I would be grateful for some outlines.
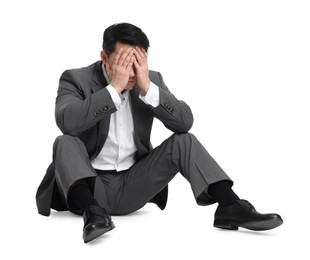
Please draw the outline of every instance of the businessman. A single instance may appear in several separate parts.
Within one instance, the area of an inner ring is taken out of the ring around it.
[[[200,205],[207,205],[217,202],[218,206],[215,213],[214,226],[218,228],[236,230],[240,227],[257,231],[275,228],[284,223],[278,214],[261,214],[247,201],[239,198],[232,188],[233,182],[192,133],[188,133],[193,123],[193,117],[190,107],[183,101],[177,99],[166,86],[160,73],[148,69],[147,54],[149,40],[141,29],[131,24],[122,23],[110,26],[104,31],[101,59],[90,66],[65,71],[60,78],[55,111],[56,122],[63,134],[56,138],[53,149],[53,159],[37,191],[36,198],[39,213],[48,216],[51,208],[58,210],[69,210],[74,213],[83,215],[84,224],[83,238],[86,243],[115,228],[111,215],[122,215],[137,211],[149,202],[155,203],[162,211],[166,206],[168,191],[168,184],[177,173],[181,173],[190,184],[196,201]],[[161,144],[153,149],[150,138],[154,118],[160,120],[173,134]]]

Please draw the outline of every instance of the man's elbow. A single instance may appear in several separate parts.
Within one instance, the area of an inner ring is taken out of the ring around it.
[[[183,127],[184,133],[185,133],[189,132],[193,125],[194,119],[193,120],[193,115],[191,114],[186,120],[183,125]]]
[[[172,132],[178,133],[180,134],[189,132],[193,125],[194,119],[193,121],[193,116],[191,113],[190,115],[183,119],[180,125],[179,123],[178,125],[174,131]]]
[[[59,111],[55,113],[56,124],[60,130],[63,134],[68,134],[73,136],[77,133],[76,132],[75,130],[78,128],[72,123],[74,122],[70,122],[70,119],[69,121],[67,116],[66,118],[64,111]]]

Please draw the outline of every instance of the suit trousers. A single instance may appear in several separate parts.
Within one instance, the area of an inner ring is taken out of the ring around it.
[[[92,166],[85,145],[79,138],[68,135],[59,136],[54,143],[54,160],[56,181],[60,189],[67,201],[69,209],[73,212],[77,210],[71,205],[68,195],[71,186],[77,181],[83,179],[89,179],[93,185],[93,193],[100,206],[105,208],[112,215],[121,215],[133,212],[141,208],[148,202],[168,184],[179,171],[190,184],[195,198],[198,204],[207,205],[213,203],[212,199],[204,195],[203,191],[211,184],[219,181],[226,180],[233,184],[232,180],[229,177],[211,156],[193,134],[187,133],[182,134],[174,134],[157,147],[141,158],[136,161],[134,165],[127,170],[122,172],[96,171]]]

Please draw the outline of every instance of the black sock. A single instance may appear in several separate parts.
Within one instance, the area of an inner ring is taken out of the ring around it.
[[[220,206],[228,206],[234,204],[235,201],[240,199],[239,198],[234,192],[231,187],[230,183],[227,181],[220,181],[210,185],[208,189],[208,193],[211,197],[213,199],[218,202]]]
[[[95,199],[91,191],[90,187],[86,184],[77,184],[71,189],[70,194],[70,199],[73,204],[84,212],[88,207],[92,205],[96,205],[99,206],[98,202]]]

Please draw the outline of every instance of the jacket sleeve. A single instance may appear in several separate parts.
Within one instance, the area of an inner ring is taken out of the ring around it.
[[[69,134],[74,136],[82,132],[95,125],[99,121],[116,111],[116,108],[108,91],[106,88],[101,89],[92,94],[90,90],[91,86],[85,86],[84,82],[73,75],[72,71],[68,70],[63,73],[60,79],[59,84],[58,92],[56,100],[55,115],[57,125],[64,134]]]
[[[149,106],[154,113],[156,118],[157,118],[170,130],[176,133],[184,133],[188,132],[191,128],[193,124],[193,115],[189,106],[183,101],[177,99],[169,90],[165,84],[161,75],[158,71],[157,73],[157,78],[154,82],[159,88],[159,93],[160,99],[159,106],[155,107]]]

